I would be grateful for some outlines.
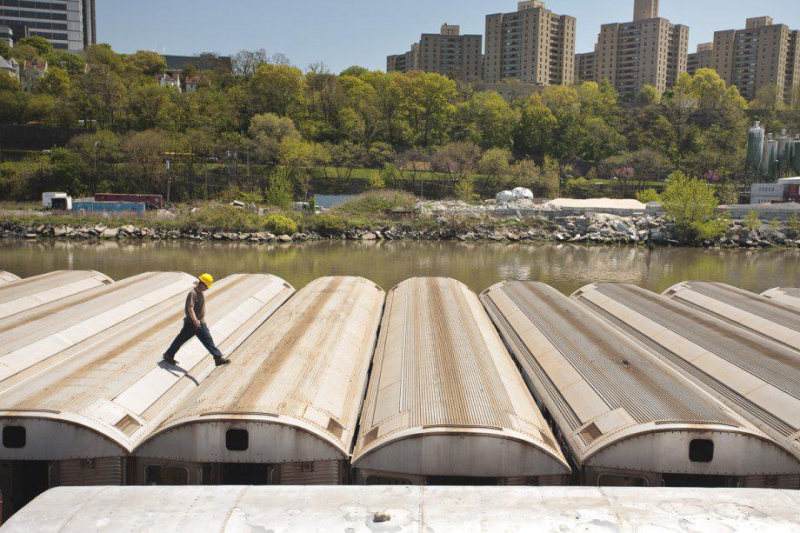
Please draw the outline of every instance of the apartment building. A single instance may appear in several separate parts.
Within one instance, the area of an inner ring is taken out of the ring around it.
[[[681,74],[687,71],[688,55],[689,27],[682,25],[676,25],[665,19],[658,16],[658,0],[636,0],[634,10],[634,21],[625,23],[613,23],[603,25],[595,49],[595,80],[600,81],[607,79],[613,85],[623,98],[631,98],[645,85],[653,86],[661,92],[674,85]]]
[[[483,58],[482,51],[483,39],[482,35],[462,35],[458,25],[443,24],[438,34],[422,34],[421,38],[419,43],[412,45],[411,50],[403,54],[387,56],[387,72],[399,71],[406,72],[417,70],[441,74],[457,80],[472,82],[481,81]]]
[[[387,72],[409,72],[421,69],[420,68],[419,61],[419,43],[414,43],[409,51],[403,54],[391,55],[387,57]]]
[[[714,69],[713,56],[713,43],[704,43],[697,46],[697,52],[688,54],[687,71],[690,75],[694,76],[697,71],[701,69]]]
[[[595,64],[596,64],[594,52],[586,53],[576,54],[575,59],[575,81],[581,83],[579,82],[596,81]]]
[[[88,46],[97,42],[95,8],[95,0],[60,0],[38,1],[0,0],[0,26],[5,26],[11,29],[16,39],[31,36],[40,36],[50,41],[55,49],[73,52],[81,52]]]
[[[457,80],[473,82],[482,80],[482,66],[483,58],[482,53],[483,39],[482,35],[461,35],[459,26],[455,25],[443,24],[439,34],[422,34],[419,46],[419,69],[426,72],[432,72],[441,74]]]
[[[517,80],[522,82],[541,86],[569,84],[573,83],[575,75],[575,53],[576,21],[574,17],[556,14],[547,9],[544,2],[536,0],[518,2],[518,10],[514,12],[488,15],[486,19],[486,45],[484,59],[484,78],[487,83],[495,83],[505,80]]]
[[[745,30],[727,30],[715,32],[713,47],[713,67],[728,84],[737,86],[744,99],[753,100],[761,87],[768,85],[775,85],[786,101],[790,101],[793,89],[800,83],[800,32],[782,24],[775,24],[771,16],[760,17],[747,19]]]

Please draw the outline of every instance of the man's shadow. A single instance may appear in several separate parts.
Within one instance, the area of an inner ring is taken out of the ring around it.
[[[159,367],[167,371],[171,374],[175,376],[181,376],[186,378],[192,381],[195,385],[199,387],[199,382],[190,374],[188,370],[184,369],[178,365],[173,365],[161,359],[158,364]]]

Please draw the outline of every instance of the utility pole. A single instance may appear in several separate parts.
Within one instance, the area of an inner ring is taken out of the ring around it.
[[[92,187],[92,194],[96,194],[97,184],[97,180],[98,176],[97,171],[97,154],[98,146],[102,144],[102,141],[98,141],[94,143],[93,153],[94,155],[94,175]]]
[[[171,176],[170,172],[171,164],[171,159],[165,159],[166,168],[167,184],[167,207],[170,203],[171,185]]]

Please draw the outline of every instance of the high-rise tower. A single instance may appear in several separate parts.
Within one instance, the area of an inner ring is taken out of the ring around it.
[[[634,21],[637,21],[651,19],[659,17],[659,0],[635,0],[634,9]]]
[[[73,52],[80,52],[86,47],[97,42],[95,20],[95,0],[51,0],[47,2],[22,2],[18,0],[0,0],[0,25],[11,28],[15,40],[30,36],[40,36],[50,41],[55,49]]]

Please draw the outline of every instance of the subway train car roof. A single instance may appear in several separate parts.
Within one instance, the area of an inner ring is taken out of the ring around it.
[[[113,283],[112,279],[98,272],[91,271],[67,270],[65,271],[56,271],[29,278],[12,283],[0,284],[0,320],[5,318],[48,303],[58,301],[73,295],[99,287]]]
[[[800,310],[768,298],[726,284],[714,282],[695,282],[691,281],[678,284],[664,292],[664,296],[690,307],[792,348],[800,351]]]
[[[50,359],[52,365],[65,358],[73,357],[104,338],[116,335],[119,331],[144,318],[160,304],[169,299],[187,292],[197,280],[185,273],[164,273],[150,272],[92,289],[0,320],[0,382]],[[35,371],[42,371],[41,365]]]
[[[353,463],[355,468],[400,474],[430,476],[510,477],[568,474],[570,470],[549,428],[476,295],[459,281],[442,278],[415,278],[402,283],[389,293],[365,403]]]
[[[46,492],[16,514],[0,530],[4,533],[29,533],[35,531],[78,533],[101,530],[123,533],[197,531],[239,532],[378,531],[457,533],[531,530],[556,533],[567,531],[728,531],[786,533],[800,530],[800,492],[775,490],[558,487],[543,487],[309,486],[251,487],[222,486],[148,487],[61,487]]]
[[[4,424],[24,427],[26,435],[22,448],[0,448],[0,457],[4,460],[60,460],[127,455],[180,405],[185,398],[214,371],[214,361],[196,338],[191,341],[178,353],[179,367],[161,362],[162,355],[182,326],[184,313],[184,293],[159,304],[157,312],[113,336],[53,365],[43,362],[40,371],[27,373],[24,379],[8,380],[0,384],[0,417]],[[206,297],[206,321],[220,349],[228,354],[237,347],[293,293],[293,289],[281,279],[267,275],[234,275],[217,282]]]
[[[796,309],[800,309],[800,288],[792,288],[782,287],[769,290],[761,294],[766,297],[792,307]]]
[[[645,471],[737,476],[800,473],[800,462],[756,428],[580,305],[548,285],[534,282],[505,282],[493,286],[481,295],[481,299],[534,389],[558,424],[577,464]],[[713,462],[692,462],[687,451],[686,437],[711,439],[716,443]]]
[[[572,297],[615,326],[701,386],[774,439],[796,457],[800,457],[800,355],[795,351],[705,314],[633,285],[604,283],[590,285],[576,292]]]
[[[183,406],[164,422],[155,434],[136,451],[137,456],[200,462],[237,462],[282,463],[349,459],[385,297],[384,291],[370,280],[353,277],[326,277],[314,281],[299,292],[231,355],[232,364],[214,375],[183,402]],[[249,445],[246,450],[230,451],[226,445],[226,432],[231,422],[248,431]]]
[[[0,270],[0,285],[16,281],[18,281],[20,278],[13,274],[9,272]]]

